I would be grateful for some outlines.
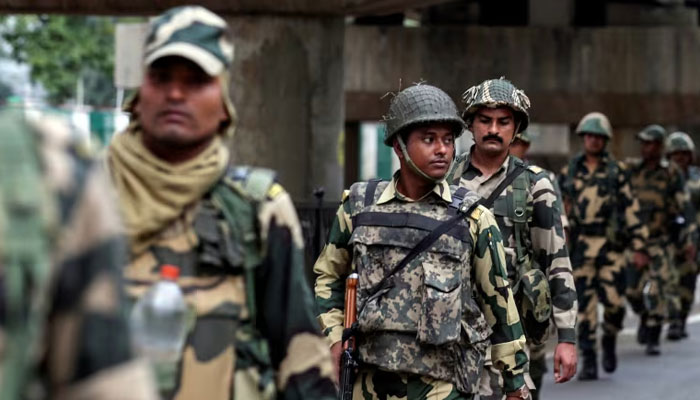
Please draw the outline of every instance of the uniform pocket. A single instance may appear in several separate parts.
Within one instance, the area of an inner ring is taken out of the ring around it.
[[[432,253],[430,258],[437,258],[423,263],[424,275],[424,280],[421,307],[421,314],[419,318],[417,336],[419,341],[426,344],[439,345],[457,341],[460,337],[462,309],[461,294],[461,264],[458,259],[450,255]]]

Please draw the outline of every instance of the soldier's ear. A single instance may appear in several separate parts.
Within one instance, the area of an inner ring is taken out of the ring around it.
[[[392,147],[395,153],[400,160],[403,160],[403,153],[401,150],[398,140],[397,136],[395,136],[392,143]]]

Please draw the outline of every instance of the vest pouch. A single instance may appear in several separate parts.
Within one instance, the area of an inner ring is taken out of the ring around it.
[[[442,345],[447,343],[456,342],[460,339],[462,310],[461,291],[461,262],[445,254],[438,255],[433,253],[428,256],[438,256],[439,260],[431,260],[423,263],[424,279],[420,318],[419,316],[417,337],[420,343],[434,345]]]
[[[550,319],[552,312],[552,303],[550,290],[548,281],[544,273],[538,269],[531,269],[522,275],[517,284],[515,290],[515,297],[516,303],[519,307],[521,322],[528,340],[535,344],[542,344],[547,340],[549,331]]]

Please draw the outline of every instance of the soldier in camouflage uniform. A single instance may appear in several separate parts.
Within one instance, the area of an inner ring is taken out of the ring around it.
[[[232,133],[236,115],[227,90],[234,47],[227,36],[228,28],[224,20],[202,7],[186,6],[169,10],[151,22],[145,45],[143,84],[128,106],[132,114],[132,122],[125,132],[116,135],[109,147],[107,159],[113,181],[116,186],[130,241],[130,260],[124,272],[128,294],[134,301],[159,279],[159,267],[168,264],[178,266],[181,274],[177,282],[183,291],[194,321],[174,373],[158,381],[164,398],[225,400],[234,399],[333,399],[336,395],[329,352],[314,316],[313,297],[304,277],[301,229],[290,197],[276,181],[274,172],[268,170],[229,166],[228,150],[223,141]]]
[[[463,131],[463,123],[452,100],[440,89],[427,85],[408,87],[393,98],[386,118],[387,130],[383,143],[393,147],[402,165],[390,182],[355,183],[344,195],[326,245],[315,265],[317,302],[321,312],[320,319],[336,358],[340,353],[343,328],[345,279],[352,271],[359,274],[357,298],[360,371],[354,386],[353,399],[472,399],[477,391],[486,349],[490,341],[495,365],[503,370],[505,390],[512,399],[527,398],[523,370],[526,365],[525,341],[512,294],[505,275],[504,255],[499,232],[491,213],[475,203],[479,197],[465,189],[449,185],[444,179],[454,155],[454,140]],[[456,213],[459,223],[395,274],[386,276],[424,236]],[[389,285],[379,286],[385,277]]]
[[[649,261],[643,246],[649,234],[639,218],[639,203],[632,195],[625,165],[612,158],[605,148],[612,136],[612,129],[608,119],[603,113],[593,112],[583,117],[576,128],[576,134],[582,137],[584,151],[574,156],[562,170],[560,177],[566,207],[571,224],[570,231],[570,252],[579,305],[578,344],[583,356],[583,367],[579,375],[580,380],[597,379],[596,335],[598,324],[598,302],[604,306],[602,331],[603,369],[612,374],[618,365],[615,351],[617,334],[621,330],[625,312],[623,299],[625,288],[625,258],[623,252],[627,244],[635,252],[634,259],[638,268],[643,268]]]
[[[695,226],[688,194],[684,187],[682,173],[678,167],[662,159],[665,131],[661,126],[651,125],[637,134],[641,147],[642,159],[629,161],[631,189],[640,202],[642,220],[648,229],[649,237],[646,248],[651,260],[648,266],[640,269],[635,266],[628,267],[627,286],[627,298],[634,311],[641,316],[638,334],[639,343],[646,344],[646,354],[651,355],[660,355],[659,340],[662,326],[667,310],[667,299],[672,302],[674,293],[670,292],[668,286],[671,281],[670,265],[667,253],[667,246],[673,242],[681,245],[686,260],[692,260],[695,255],[693,240]],[[678,237],[672,239],[671,234]]]
[[[509,155],[509,146],[515,135],[525,130],[529,122],[527,110],[530,105],[528,97],[508,81],[502,78],[486,81],[466,91],[463,98],[466,104],[464,118],[474,135],[475,143],[470,152],[457,157],[450,179],[486,198],[498,189],[499,194],[492,206],[499,228],[503,234],[508,276],[519,300],[519,309],[531,349],[536,353],[541,352],[546,339],[551,316],[557,329],[559,343],[555,349],[554,370],[556,382],[565,382],[575,374],[577,361],[575,343],[576,339],[575,328],[577,309],[576,293],[561,220],[562,207],[557,198],[553,183],[542,168],[525,164],[522,160]],[[488,365],[480,398],[500,399],[502,395],[496,371]],[[545,367],[534,363],[532,372],[538,375]],[[534,298],[528,295],[532,281],[537,283],[532,292],[538,294]],[[509,183],[505,180],[514,170],[517,177]],[[509,184],[500,191],[502,182]]]
[[[700,224],[700,168],[691,164],[694,158],[695,146],[689,135],[683,132],[674,132],[667,138],[666,151],[669,158],[680,167],[685,179],[686,187],[689,193],[696,217],[695,222]],[[678,340],[687,337],[686,320],[693,304],[698,271],[698,263],[697,258],[693,260],[685,260],[681,257],[676,256],[674,261],[678,266],[680,303],[681,303],[679,315],[671,321],[667,335],[669,340]]]
[[[147,364],[131,360],[119,274],[124,251],[121,223],[103,169],[80,151],[71,136],[74,132],[60,119],[48,116],[27,120],[19,109],[0,111],[0,123],[3,133],[0,153],[0,400],[10,400],[51,398],[76,400],[115,399],[157,399]]]

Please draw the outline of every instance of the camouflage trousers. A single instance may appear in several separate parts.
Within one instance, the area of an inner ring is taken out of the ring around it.
[[[682,256],[671,246],[667,250],[667,257],[669,261],[669,278],[666,283],[665,292],[665,296],[667,307],[667,317],[669,321],[680,319],[682,305],[680,287],[680,269],[684,260]]]
[[[677,259],[678,283],[678,289],[680,304],[680,310],[678,318],[684,320],[688,315],[693,305],[698,272],[699,272],[697,263]]]
[[[528,387],[531,391],[532,400],[537,400],[539,395],[539,389],[541,385],[543,376],[546,371],[546,344],[537,345],[527,342],[527,349],[528,357],[530,361],[528,369],[525,373],[525,380]],[[488,360],[480,376],[478,400],[500,400],[505,399],[505,394],[503,390],[504,383],[501,372],[493,365],[488,356]],[[488,355],[490,356],[490,350]]]
[[[602,330],[605,335],[616,336],[622,327],[625,311],[623,298],[625,291],[625,259],[622,253],[610,249],[608,238],[599,236],[580,236],[573,246],[570,258],[572,265],[579,305],[578,324],[578,342],[580,350],[595,350],[598,325],[598,303],[602,304],[604,308]]]
[[[629,303],[633,310],[638,314],[647,316],[647,327],[654,327],[662,324],[666,315],[666,297],[667,283],[670,278],[670,274],[669,261],[664,246],[657,244],[651,244],[646,247],[650,257],[650,263],[644,269],[640,270],[633,265],[628,266],[627,271],[627,288],[626,295]]]
[[[413,374],[391,372],[369,367],[370,368],[361,368],[353,387],[353,400],[473,400],[473,395],[458,392],[452,383],[438,380],[430,377]]]

